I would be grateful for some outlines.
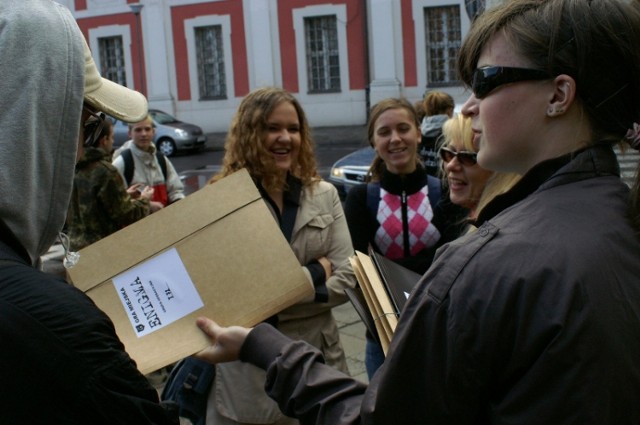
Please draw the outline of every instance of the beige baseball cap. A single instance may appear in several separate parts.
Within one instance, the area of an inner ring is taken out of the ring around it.
[[[84,44],[85,66],[85,78],[84,101],[96,109],[125,122],[134,123],[142,121],[147,116],[148,110],[148,105],[145,96],[140,93],[101,77],[93,59],[88,45],[85,39]]]

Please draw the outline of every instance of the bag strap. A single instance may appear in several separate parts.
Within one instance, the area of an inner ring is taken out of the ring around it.
[[[427,184],[428,186],[428,196],[431,206],[434,211],[441,198],[442,194],[442,185],[441,180],[428,174],[427,178],[428,178]]]
[[[133,178],[134,170],[134,164],[133,155],[130,149],[125,149],[119,154],[123,157],[124,165],[124,175],[127,186],[130,186]],[[162,172],[165,183],[167,180],[167,167],[166,158],[161,152],[156,152],[156,156],[157,160]]]
[[[374,220],[376,220],[377,212],[380,200],[380,182],[368,182],[367,185],[367,189],[366,206]]]
[[[167,162],[165,155],[164,155],[156,150],[156,157],[162,171],[165,183],[167,180],[167,167],[166,160]]]
[[[120,154],[123,159],[124,163],[124,176],[126,183],[126,187],[130,187],[134,172],[134,163],[132,153],[130,149],[124,149]]]
[[[171,372],[163,390],[160,399],[164,402],[170,402],[174,403],[181,417],[189,418],[194,425],[204,425],[206,417],[206,408],[209,395],[215,375],[215,366],[193,357],[186,357],[178,362],[174,367]]]

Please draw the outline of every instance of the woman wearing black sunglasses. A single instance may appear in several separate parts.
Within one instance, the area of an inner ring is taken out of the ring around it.
[[[448,198],[452,203],[464,208],[468,211],[467,222],[474,225],[479,209],[496,196],[506,191],[513,186],[520,176],[514,173],[497,173],[486,169],[477,164],[477,148],[473,143],[472,120],[458,113],[457,115],[446,121],[443,126],[443,139],[442,146],[439,150],[439,154],[442,161],[442,170],[448,192]]]
[[[475,90],[461,111],[472,119],[480,166],[496,171],[518,173],[524,177],[509,191],[495,198],[478,216],[479,229],[444,247],[406,303],[385,362],[368,386],[339,375],[321,363],[320,355],[302,344],[288,340],[264,324],[250,331],[243,328],[220,328],[204,318],[197,323],[217,341],[216,347],[202,354],[211,361],[240,358],[268,369],[266,389],[286,413],[306,419],[305,424],[545,424],[628,425],[640,423],[640,241],[639,180],[631,191],[620,179],[618,161],[611,146],[627,138],[633,148],[640,149],[640,48],[640,3],[626,0],[512,0],[498,4],[477,17],[459,52],[459,70],[463,81]]]

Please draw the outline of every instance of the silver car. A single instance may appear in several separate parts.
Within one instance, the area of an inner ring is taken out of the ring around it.
[[[371,164],[375,156],[375,152],[373,148],[369,147],[364,147],[353,152],[341,158],[333,164],[328,180],[336,186],[341,199],[345,199],[348,192],[352,187],[361,184],[365,182]]]
[[[194,151],[204,149],[207,139],[200,126],[183,122],[165,112],[150,108],[149,113],[153,121],[155,128],[155,133],[154,142],[158,150],[167,156],[172,156],[177,152],[183,150],[190,150]],[[128,124],[114,118],[110,117],[114,124],[114,148],[118,148],[129,139],[128,132]]]

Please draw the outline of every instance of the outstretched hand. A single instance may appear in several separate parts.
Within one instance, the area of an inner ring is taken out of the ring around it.
[[[212,342],[210,346],[195,354],[195,357],[210,363],[220,363],[234,361],[239,359],[240,350],[250,330],[250,329],[238,326],[222,327],[212,320],[205,317],[201,317],[196,320],[197,326],[206,334],[208,335]]]

